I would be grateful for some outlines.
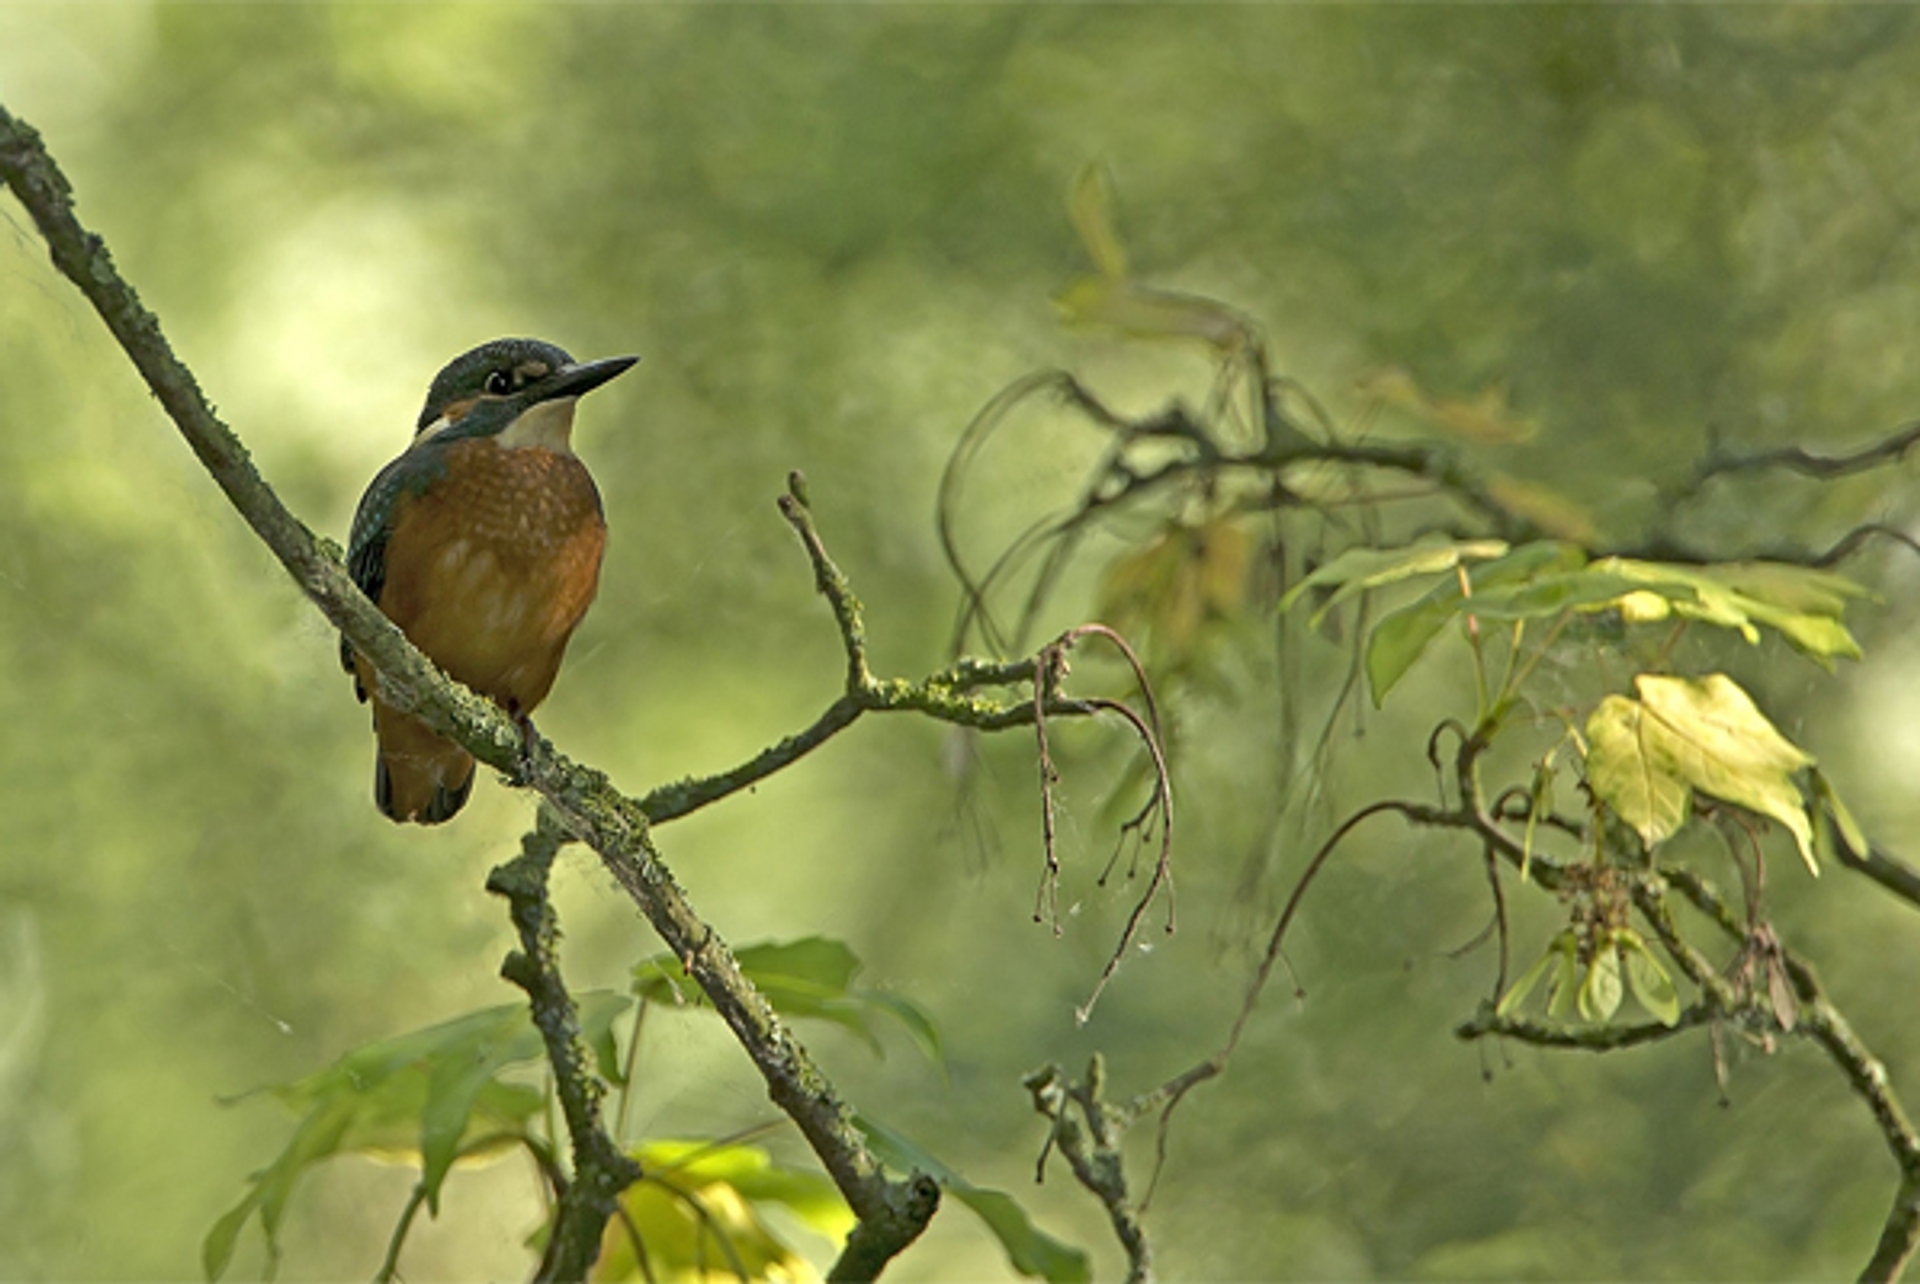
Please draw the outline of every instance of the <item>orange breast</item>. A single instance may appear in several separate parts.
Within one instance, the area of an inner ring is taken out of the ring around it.
[[[450,674],[513,712],[529,712],[550,690],[567,642],[596,593],[606,533],[599,498],[588,472],[576,457],[536,447],[504,448],[485,438],[455,443],[446,452],[447,473],[424,492],[399,501],[386,551],[386,576],[379,605],[421,649]]]

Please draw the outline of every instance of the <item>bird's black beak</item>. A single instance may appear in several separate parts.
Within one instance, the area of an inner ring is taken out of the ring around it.
[[[621,356],[565,366],[528,390],[532,403],[570,397],[578,397],[604,384],[627,370],[640,359],[636,356]]]

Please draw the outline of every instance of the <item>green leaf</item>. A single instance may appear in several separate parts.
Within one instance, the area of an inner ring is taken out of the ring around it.
[[[1280,601],[1279,609],[1286,612],[1306,590],[1337,585],[1336,590],[1315,612],[1309,623],[1316,628],[1330,609],[1357,594],[1420,575],[1438,574],[1451,570],[1463,562],[1484,561],[1506,555],[1510,546],[1496,539],[1421,543],[1397,548],[1379,549],[1362,546],[1348,549],[1294,585]]]
[[[1519,877],[1523,883],[1528,882],[1533,847],[1539,819],[1551,812],[1557,753],[1557,747],[1548,751],[1536,764],[1529,791],[1529,809],[1523,832]]]
[[[764,1206],[777,1203],[832,1240],[842,1239],[857,1220],[824,1173],[776,1165],[767,1151],[751,1145],[663,1139],[634,1150],[645,1176],[620,1194],[620,1203],[648,1257],[643,1267],[623,1224],[611,1224],[592,1277],[596,1280],[732,1278],[736,1266],[751,1279],[808,1277],[806,1262],[760,1214]]]
[[[202,1247],[202,1264],[205,1279],[211,1282],[219,1279],[230,1265],[239,1232],[256,1209],[259,1201],[256,1191],[250,1193],[238,1204],[220,1217],[206,1235]]]
[[[1595,564],[1667,598],[1677,614],[1740,632],[1751,643],[1759,641],[1758,625],[1770,626],[1801,651],[1830,669],[1833,657],[1860,658],[1859,644],[1838,619],[1848,601],[1867,594],[1864,589],[1832,573],[1772,563],[1740,563],[1721,566],[1687,567],[1614,558]]]
[[[291,1139],[274,1161],[251,1178],[248,1194],[216,1223],[203,1243],[203,1263],[212,1278],[227,1267],[238,1233],[250,1215],[258,1215],[271,1254],[277,1252],[277,1229],[300,1178],[314,1165],[341,1152],[420,1163],[431,1205],[454,1160],[487,1136],[517,1137],[542,1106],[542,1095],[532,1087],[498,1077],[508,1066],[542,1058],[545,1048],[524,1004],[509,1004],[476,1012],[432,1027],[372,1043],[343,1055],[334,1065],[296,1081],[264,1089],[302,1117]],[[607,1038],[612,1021],[632,1004],[626,996],[608,991],[576,995],[582,1034],[590,1044]]]
[[[1370,690],[1376,707],[1455,615],[1468,605],[1456,575],[1437,583],[1423,597],[1383,617],[1368,639],[1366,658]],[[1558,575],[1583,566],[1585,554],[1575,546],[1542,540],[1517,548],[1505,555],[1472,568],[1468,574],[1473,590],[1473,608],[1477,614],[1486,602],[1495,601],[1514,587],[1544,576]]]
[[[1864,857],[1870,849],[1869,840],[1824,773],[1816,767],[1811,771],[1811,782],[1815,798],[1824,806],[1843,842],[1856,856]]]
[[[1602,1022],[1609,1020],[1619,1008],[1623,995],[1620,954],[1610,937],[1601,943],[1588,967],[1586,978],[1580,989],[1578,1003],[1580,1014],[1589,1021]]]
[[[476,1031],[478,1038],[454,1041],[428,1058],[427,1094],[421,1111],[420,1146],[423,1184],[430,1212],[437,1216],[440,1189],[471,1123],[479,1094],[507,1064],[534,1059],[544,1048],[527,1019],[525,1010],[517,1005],[510,1011],[504,1011],[492,1030]]]
[[[1812,829],[1804,798],[1791,777],[1794,772],[1813,765],[1813,758],[1784,738],[1739,685],[1721,673],[1696,680],[1644,674],[1635,679],[1643,707],[1664,733],[1663,747],[1678,771],[1695,789],[1776,820],[1791,833],[1810,872],[1817,876],[1819,871],[1812,847]]]
[[[1676,769],[1658,727],[1638,702],[1620,695],[1607,695],[1586,722],[1587,749],[1586,780],[1594,795],[1637,832],[1649,850],[1677,831],[1687,816],[1691,788]]]
[[[1572,939],[1569,934],[1569,948],[1558,951],[1548,997],[1548,1016],[1557,1020],[1566,1020],[1572,1015],[1583,989],[1578,983],[1579,977],[1577,951],[1572,945]]]
[[[790,942],[757,944],[736,950],[735,961],[775,1010],[788,1017],[825,1019],[858,1035],[877,1056],[885,1053],[872,1021],[880,1013],[900,1023],[917,1047],[935,1064],[944,1066],[941,1038],[937,1027],[925,1010],[904,997],[853,984],[863,966],[857,955],[843,942],[822,936],[813,936]],[[664,1003],[702,994],[676,958],[665,952],[634,967],[634,992],[646,1001]]]
[[[1561,964],[1572,959],[1576,946],[1572,932],[1562,931],[1554,937],[1543,953],[1510,987],[1496,1004],[1496,1014],[1504,1017],[1521,1007],[1532,993],[1550,973],[1557,971]]]
[[[1672,1027],[1679,1020],[1681,1009],[1672,979],[1665,967],[1655,958],[1639,935],[1629,929],[1623,929],[1616,935],[1624,960],[1628,988],[1639,1005],[1666,1026]]]
[[[1835,657],[1858,658],[1859,645],[1838,618],[1848,601],[1866,592],[1842,576],[1763,562],[1695,568],[1617,558],[1588,563],[1576,545],[1543,539],[1508,551],[1493,541],[1425,543],[1390,549],[1351,548],[1295,585],[1280,602],[1284,611],[1312,588],[1334,590],[1312,618],[1316,625],[1327,610],[1359,592],[1423,574],[1440,574],[1471,562],[1471,598],[1463,594],[1457,576],[1447,576],[1419,599],[1384,616],[1367,641],[1366,662],[1371,693],[1376,706],[1455,616],[1466,609],[1482,619],[1508,621],[1551,618],[1566,612],[1618,609],[1631,624],[1676,615],[1738,632],[1751,643],[1759,641],[1761,625],[1776,630],[1795,647],[1829,668]]]
[[[876,1156],[885,1164],[901,1172],[920,1172],[932,1177],[980,1218],[1003,1247],[1010,1265],[1023,1276],[1047,1280],[1052,1284],[1083,1284],[1091,1279],[1090,1259],[1085,1252],[1039,1231],[1017,1201],[1004,1192],[976,1187],[911,1140],[866,1116],[857,1116],[855,1121]]]

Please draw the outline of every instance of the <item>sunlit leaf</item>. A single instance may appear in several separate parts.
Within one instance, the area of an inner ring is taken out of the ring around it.
[[[898,1022],[930,1061],[941,1065],[943,1054],[939,1030],[925,1010],[904,997],[853,984],[863,965],[855,953],[843,942],[819,935],[788,942],[755,944],[736,950],[734,960],[776,1011],[787,1017],[827,1019],[859,1036],[878,1056],[884,1052],[872,1019],[880,1013]],[[703,994],[674,956],[665,952],[633,967],[633,992],[649,1002],[672,1003]]]
[[[1665,732],[1665,748],[1681,775],[1700,791],[1774,819],[1791,833],[1810,872],[1818,874],[1818,864],[1812,849],[1812,829],[1804,798],[1790,775],[1813,764],[1813,758],[1784,738],[1739,685],[1721,673],[1695,679],[1643,674],[1635,679],[1642,703]]]
[[[1605,697],[1589,717],[1586,727],[1588,746],[1586,773],[1589,789],[1639,835],[1649,849],[1674,833],[1686,819],[1690,795],[1689,783],[1677,771],[1659,728],[1637,701],[1616,694]]]
[[[1654,956],[1638,933],[1622,929],[1616,936],[1624,962],[1628,989],[1639,1005],[1663,1024],[1671,1027],[1679,1020],[1681,1009],[1672,979],[1665,967]]]
[[[1788,615],[1762,621],[1771,624],[1796,648],[1831,669],[1830,658],[1860,659],[1863,653],[1850,631],[1839,621],[1824,617],[1797,615]]]
[[[1865,590],[1832,573],[1768,563],[1692,567],[1614,558],[1595,564],[1599,568],[1646,586],[1645,591],[1665,598],[1673,613],[1740,632],[1750,643],[1759,641],[1758,625],[1774,629],[1803,653],[1830,668],[1833,658],[1859,658],[1861,648],[1838,618],[1849,600],[1865,595]]]
[[[592,1278],[605,1281],[640,1279],[684,1281],[731,1279],[736,1266],[754,1280],[807,1280],[818,1278],[810,1265],[761,1214],[761,1207],[775,1203],[798,1215],[808,1226],[832,1240],[842,1239],[856,1220],[825,1174],[777,1165],[765,1150],[749,1145],[685,1141],[655,1141],[633,1151],[643,1171],[642,1180],[623,1191],[619,1199],[626,1218],[610,1221]]]
[[[1637,586],[1596,564],[1561,572],[1544,574],[1520,583],[1477,588],[1469,609],[1482,618],[1503,621],[1552,619],[1568,611],[1595,611],[1615,606]]]
[[[1669,599],[1657,593],[1646,590],[1635,590],[1622,596],[1616,604],[1624,621],[1631,624],[1657,622],[1670,618],[1673,613],[1673,606]]]
[[[1813,764],[1813,759],[1781,736],[1738,685],[1721,673],[1695,679],[1643,674],[1636,678],[1639,701],[1616,695],[1606,697],[1588,719],[1588,782],[1595,794],[1638,831],[1649,848],[1672,834],[1684,820],[1693,789],[1774,819],[1789,831],[1810,871],[1818,874],[1807,804],[1791,775]]]
[[[917,1171],[933,1178],[954,1197],[976,1214],[1001,1244],[1012,1268],[1025,1277],[1045,1279],[1052,1284],[1080,1284],[1091,1279],[1090,1259],[1085,1252],[1041,1232],[1017,1202],[1004,1192],[976,1187],[913,1141],[868,1117],[862,1115],[855,1120],[876,1156],[902,1174]]]

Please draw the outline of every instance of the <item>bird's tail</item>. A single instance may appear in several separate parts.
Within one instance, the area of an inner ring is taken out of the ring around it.
[[[470,796],[475,773],[475,760],[455,743],[438,735],[418,719],[399,713],[375,699],[374,720],[378,743],[374,793],[377,806],[390,819],[403,823],[439,824],[455,816]]]

